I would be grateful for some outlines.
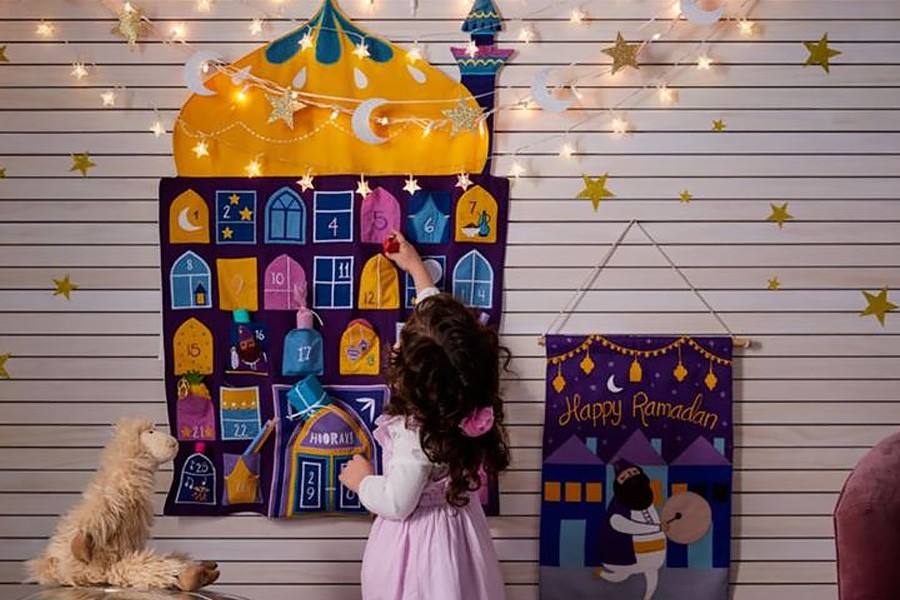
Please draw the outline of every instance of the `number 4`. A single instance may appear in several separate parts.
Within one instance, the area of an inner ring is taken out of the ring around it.
[[[331,221],[328,226],[328,228],[332,230],[334,238],[335,237],[337,237],[338,233],[339,226],[338,225],[338,220],[335,216]]]

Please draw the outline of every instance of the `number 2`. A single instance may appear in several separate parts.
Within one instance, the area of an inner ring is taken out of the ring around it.
[[[223,208],[223,219],[230,219],[230,205],[224,205]]]
[[[233,423],[233,437],[242,438],[247,436],[247,427],[245,423]]]

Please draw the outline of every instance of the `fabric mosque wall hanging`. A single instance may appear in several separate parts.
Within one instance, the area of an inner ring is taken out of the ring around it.
[[[732,478],[732,338],[707,338],[586,335],[582,336],[547,336],[546,400],[541,493],[540,550],[540,594],[542,599],[601,598],[628,600],[726,600],[728,596]]]
[[[496,74],[513,53],[493,45],[502,20],[490,0],[478,0],[462,26],[478,50],[451,49],[462,75],[457,82],[417,55],[358,28],[333,0],[327,0],[307,23],[230,64],[204,52],[188,61],[184,78],[192,92],[175,122],[173,140],[178,176],[160,181],[160,229],[166,388],[170,423],[181,445],[164,513],[174,515],[219,515],[248,510],[279,518],[321,513],[365,513],[358,501],[336,478],[354,452],[367,456],[379,471],[381,454],[371,435],[389,395],[380,375],[399,328],[414,308],[415,285],[381,253],[392,231],[400,230],[418,247],[438,287],[479,310],[490,325],[499,326],[508,214],[508,181],[489,174]],[[490,482],[480,495],[490,513],[498,510],[496,482]]]

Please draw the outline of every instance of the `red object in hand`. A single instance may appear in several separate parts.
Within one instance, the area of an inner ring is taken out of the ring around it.
[[[383,250],[385,254],[394,254],[400,251],[400,242],[392,235],[384,239],[383,244]]]

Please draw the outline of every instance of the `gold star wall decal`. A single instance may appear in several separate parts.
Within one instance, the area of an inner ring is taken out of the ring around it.
[[[767,289],[772,290],[776,290],[780,288],[781,284],[777,276],[774,276],[768,280],[768,284]]]
[[[70,300],[70,295],[72,291],[78,289],[79,286],[70,281],[70,275],[67,273],[63,279],[53,279],[56,288],[53,294],[54,297],[60,295],[64,296],[66,300]]]
[[[118,14],[118,22],[110,31],[126,40],[131,48],[136,47],[139,40],[148,31],[149,26],[142,9],[134,7],[130,2],[126,2]]]
[[[409,175],[404,184],[403,189],[411,195],[415,194],[415,193],[421,189],[416,179],[411,175]]]
[[[606,184],[608,177],[608,173],[603,174],[605,175],[593,179],[585,174],[583,177],[585,188],[576,197],[580,199],[590,199],[593,205],[594,211],[597,211],[602,199],[616,197],[613,193],[606,188]]]
[[[296,182],[301,187],[301,191],[306,191],[310,189],[314,189],[314,178],[312,175],[311,171],[307,171],[307,172],[301,179]]]
[[[784,222],[795,219],[794,217],[788,213],[788,203],[786,202],[780,206],[776,206],[774,203],[770,203],[772,213],[767,218],[766,220],[776,222],[779,228],[783,228]]]
[[[9,353],[5,353],[0,356],[0,378],[6,379],[10,379],[10,375],[7,370],[5,365],[8,360],[12,355]]]
[[[637,55],[640,49],[640,44],[629,44],[625,42],[621,32],[617,32],[617,37],[615,45],[601,50],[613,59],[611,74],[615,75],[619,71],[624,68],[629,66],[639,70]]]
[[[480,106],[474,108],[464,100],[460,100],[458,105],[453,108],[441,111],[451,122],[451,135],[455,135],[463,130],[474,131],[477,127],[480,120],[483,114],[483,108]]]
[[[809,54],[804,66],[818,65],[822,67],[826,73],[830,73],[830,58],[840,55],[843,52],[829,48],[828,43],[828,33],[826,32],[818,42],[814,41],[807,41],[803,42]]]
[[[889,301],[887,296],[889,288],[885,287],[880,290],[878,294],[873,294],[866,291],[862,291],[868,305],[860,314],[860,316],[875,316],[881,325],[885,326],[885,317],[887,313],[896,310],[898,306]]]
[[[7,59],[6,53],[7,45],[3,44],[5,45],[0,45],[0,62],[9,62],[8,57]]]
[[[69,172],[80,171],[82,175],[86,177],[88,169],[95,167],[95,163],[91,161],[88,152],[77,154],[71,154],[73,165],[70,167]]]
[[[713,125],[712,127],[713,131],[720,132],[725,131],[726,127],[725,121],[721,119],[713,120]]]
[[[239,213],[240,216],[242,221],[250,221],[252,216],[252,212],[248,207],[244,207]]]
[[[682,203],[689,203],[693,198],[692,194],[686,189],[681,192],[679,196],[681,204]]]
[[[304,103],[294,98],[293,94],[290,90],[286,90],[283,94],[267,94],[267,98],[272,107],[268,120],[269,124],[281,120],[293,131],[294,125],[294,113],[306,106]]]

